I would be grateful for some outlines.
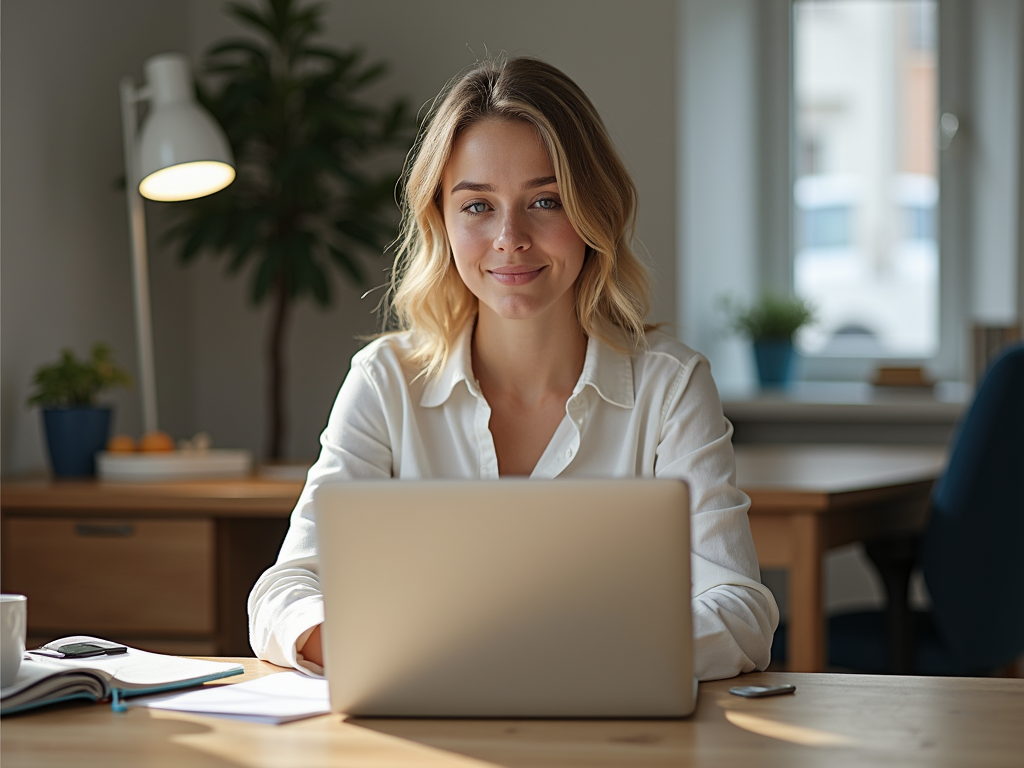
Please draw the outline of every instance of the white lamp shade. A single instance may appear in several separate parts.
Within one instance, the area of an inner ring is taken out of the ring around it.
[[[179,54],[162,54],[147,61],[145,69],[152,92],[152,109],[142,129],[139,151],[139,191],[144,197],[164,201],[186,200],[211,194],[227,186],[235,177],[232,153],[223,132],[213,119],[194,99],[187,59]]]

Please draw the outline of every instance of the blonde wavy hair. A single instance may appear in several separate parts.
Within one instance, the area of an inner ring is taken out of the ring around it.
[[[457,137],[471,125],[489,119],[526,121],[536,128],[551,159],[566,216],[587,246],[584,264],[575,284],[576,314],[583,331],[625,352],[646,344],[649,286],[646,268],[630,248],[635,233],[636,187],[619,157],[593,104],[577,85],[557,68],[531,57],[482,62],[452,80],[434,101],[424,128],[409,155],[403,175],[402,226],[386,304],[392,329],[416,331],[418,344],[412,360],[428,378],[443,369],[456,337],[475,316],[478,302],[456,271],[441,206],[441,179]]]

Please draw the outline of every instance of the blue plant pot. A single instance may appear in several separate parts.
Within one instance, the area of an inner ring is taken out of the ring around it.
[[[111,419],[111,407],[70,407],[42,409],[43,420],[52,467],[55,475],[59,477],[90,477],[96,474],[95,455],[107,445]]]
[[[795,352],[793,343],[789,340],[764,340],[754,342],[753,348],[761,388],[784,388],[791,383],[793,376]]]

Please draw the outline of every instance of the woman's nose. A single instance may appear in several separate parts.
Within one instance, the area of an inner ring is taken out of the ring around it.
[[[505,212],[500,223],[500,227],[493,244],[494,249],[499,252],[512,253],[530,248],[530,239],[526,222],[518,212],[511,210]]]

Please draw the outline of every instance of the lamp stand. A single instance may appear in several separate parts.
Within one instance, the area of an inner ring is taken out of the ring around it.
[[[139,182],[148,183],[147,196],[167,201],[191,199],[220,190],[234,178],[230,149],[212,119],[188,104],[192,87],[186,58],[180,54],[161,54],[146,61],[147,83],[139,88],[130,76],[122,78],[120,86],[127,202],[131,247],[137,352],[144,432],[151,433],[158,430],[154,353],[144,203]],[[202,445],[150,453],[114,453],[104,450],[97,454],[97,469],[101,480],[150,481],[242,477],[251,472],[252,454],[245,450],[210,449],[208,436]],[[199,184],[183,185],[181,175],[157,176],[167,170],[191,167],[205,173]],[[137,146],[138,104],[147,99],[153,104],[142,134],[141,147]],[[186,147],[167,139],[173,134],[186,135]],[[210,166],[224,167],[210,179]]]
[[[145,89],[137,89],[131,77],[124,77],[120,86],[127,201],[132,257],[133,292],[136,327],[136,339],[144,432],[156,432],[158,427],[154,353],[149,285],[148,256],[143,199],[138,190],[136,154],[136,143],[137,103],[146,96]]]

